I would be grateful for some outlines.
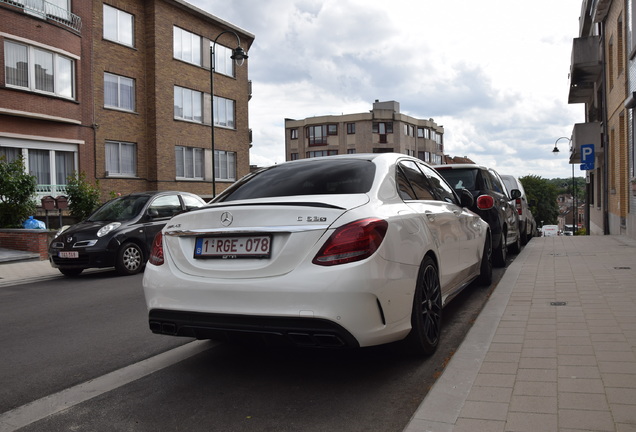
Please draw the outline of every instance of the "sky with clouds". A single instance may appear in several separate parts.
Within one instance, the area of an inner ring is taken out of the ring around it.
[[[559,140],[560,153],[555,157],[552,150],[558,137],[570,137],[574,124],[585,122],[583,104],[568,105],[569,73],[573,38],[578,36],[581,0],[221,0],[186,0],[192,4],[255,35],[255,41],[249,50],[249,77],[252,81],[253,93],[249,109],[253,139],[250,160],[251,165],[265,166],[284,161],[284,118],[300,119],[322,115],[369,112],[374,100],[399,102],[402,113],[421,119],[432,119],[444,128],[445,152],[452,156],[468,156],[477,163],[493,167],[502,174],[537,175],[544,178],[571,177],[573,168],[568,162],[568,140]],[[575,176],[584,176],[584,172],[575,164]]]

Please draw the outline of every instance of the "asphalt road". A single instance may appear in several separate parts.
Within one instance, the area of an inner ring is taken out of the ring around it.
[[[495,269],[493,286],[487,288],[470,286],[444,309],[442,341],[436,353],[426,359],[410,357],[397,345],[342,351],[283,349],[258,349],[155,335],[149,332],[140,276],[121,277],[112,272],[89,273],[74,279],[67,278],[0,288],[0,383],[0,431],[14,429],[1,426],[3,420],[20,418],[23,431],[340,431],[402,431],[431,386],[461,342],[503,273],[504,269]]]

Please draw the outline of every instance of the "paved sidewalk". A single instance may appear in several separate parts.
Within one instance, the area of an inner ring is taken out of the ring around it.
[[[48,279],[62,277],[62,274],[56,269],[51,266],[48,260],[39,260],[39,254],[0,248],[0,286],[14,285]]]
[[[436,432],[559,431],[636,431],[636,242],[622,236],[561,237],[533,238],[510,266],[464,341],[413,417],[404,432],[432,431]]]

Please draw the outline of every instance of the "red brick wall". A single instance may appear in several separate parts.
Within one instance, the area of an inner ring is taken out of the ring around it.
[[[50,241],[54,235],[54,231],[42,230],[12,229],[2,229],[0,232],[0,247],[9,249],[39,253],[41,260],[47,260],[48,256],[47,252]]]

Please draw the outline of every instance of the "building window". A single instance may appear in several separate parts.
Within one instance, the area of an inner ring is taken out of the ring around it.
[[[373,148],[372,152],[375,153],[389,153],[394,152],[394,149],[392,148]]]
[[[290,160],[298,160],[299,158],[299,154],[297,153],[291,153],[290,156]]]
[[[347,154],[355,154],[357,153],[355,148],[349,148],[351,149],[347,149]]]
[[[48,93],[67,98],[74,98],[75,92],[75,65],[72,59],[53,52],[27,45],[17,43],[7,40],[4,45],[5,49],[5,78],[7,86],[19,87],[32,91]]]
[[[107,141],[105,144],[105,152],[106,164],[105,169],[108,176],[136,176],[136,146],[134,143]]]
[[[372,126],[372,132],[379,134],[379,143],[388,143],[387,134],[389,133],[393,133],[393,122],[374,122]]]
[[[230,152],[215,150],[214,160],[215,172],[215,180],[236,181],[236,152]]]
[[[65,186],[68,182],[67,178],[77,170],[75,163],[77,156],[76,145],[24,140],[25,148],[16,147],[0,146],[0,157],[5,157],[7,162],[11,162],[23,156],[27,169],[30,174],[36,177],[36,196],[39,198],[50,195],[54,196],[66,194]],[[53,146],[58,148],[51,149]]]
[[[393,133],[393,123],[391,122],[374,122],[372,128],[372,132],[375,133],[384,134]]]
[[[115,108],[131,111],[135,111],[135,80],[114,74],[106,73],[104,75],[104,107]]]
[[[234,100],[222,98],[223,97],[214,96],[214,126],[220,126],[235,129],[235,102]]]
[[[327,125],[327,131],[328,135],[337,135],[338,133],[338,129],[337,124],[331,124]]]
[[[129,46],[134,46],[133,27],[133,15],[105,4],[104,3],[103,13],[104,17],[103,22],[103,37],[108,40]]]
[[[201,37],[195,34],[182,29],[178,27],[173,27],[173,54],[175,58],[200,66],[202,59],[202,46]]]
[[[204,153],[203,149],[178,146],[175,149],[176,171],[176,178],[193,179],[203,179],[203,169],[204,165],[203,158]]]
[[[430,130],[426,128],[418,128],[417,132],[418,134],[418,138],[430,139]]]
[[[214,48],[214,72],[233,77],[235,76],[235,62],[231,58],[232,50],[226,47],[217,44]]]
[[[322,151],[310,151],[306,153],[307,158],[311,158],[327,156],[333,156],[338,154],[338,150],[324,150]]]
[[[327,125],[320,125],[318,126],[310,126],[306,128],[306,136],[308,139],[308,143],[310,146],[319,145],[323,145],[327,144]]]
[[[298,139],[298,129],[290,129],[290,139]]]
[[[197,91],[175,86],[174,89],[174,117],[177,119],[191,121],[199,123],[202,123],[203,119],[202,111],[203,111],[202,105],[203,95],[202,93]]]
[[[355,134],[355,123],[347,123],[346,126],[347,130],[347,134]]]

